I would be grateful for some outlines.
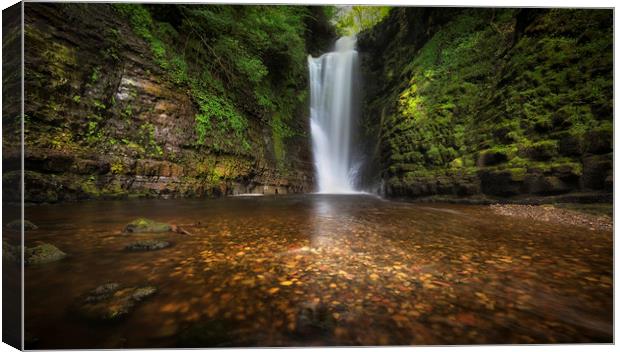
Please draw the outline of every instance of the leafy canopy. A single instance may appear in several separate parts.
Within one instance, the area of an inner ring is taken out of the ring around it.
[[[353,6],[349,7],[341,7],[335,16],[336,20],[336,26],[337,32],[341,35],[345,35],[350,36],[371,28],[378,23],[389,14],[391,7],[387,6]]]

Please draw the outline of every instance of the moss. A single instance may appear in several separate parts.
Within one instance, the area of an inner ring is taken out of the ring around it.
[[[549,160],[553,158],[558,155],[558,145],[557,141],[553,140],[545,140],[541,141],[538,141],[524,147],[523,154],[531,159],[540,161]]]
[[[97,198],[101,196],[101,190],[97,186],[95,183],[94,177],[92,177],[81,183],[80,187],[83,192],[89,196],[93,198]]]
[[[527,169],[525,168],[512,168],[508,169],[505,169],[510,173],[511,177],[511,181],[522,181],[524,180],[526,175],[527,175]]]
[[[124,230],[125,233],[136,233],[151,232],[155,233],[160,232],[168,232],[172,230],[172,228],[169,224],[157,222],[150,219],[142,218],[138,218],[127,224]]]
[[[110,172],[114,174],[123,174],[124,170],[124,164],[120,161],[114,161],[113,163],[112,161],[110,168]]]
[[[391,183],[417,175],[440,175],[456,171],[463,167],[493,168],[510,172],[522,178],[524,170],[544,170],[548,172],[559,165],[580,165],[582,152],[605,154],[611,151],[612,72],[612,11],[555,9],[541,12],[526,29],[516,28],[516,9],[474,9],[462,11],[442,27],[419,49],[408,47],[408,43],[397,43],[381,54],[382,64],[395,72],[393,77],[375,89],[380,92],[391,92],[394,87],[405,87],[390,96],[380,96],[366,102],[368,120],[373,121],[367,132],[371,136],[376,117],[384,109],[396,105],[396,112],[387,114],[382,131],[382,161],[384,172]],[[580,140],[586,141],[582,150]],[[395,9],[401,12],[416,10]],[[604,143],[590,143],[601,139]]]

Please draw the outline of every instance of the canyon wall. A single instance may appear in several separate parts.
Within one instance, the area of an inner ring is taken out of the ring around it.
[[[362,121],[367,159],[363,182],[368,189],[393,197],[417,198],[429,196],[511,198],[575,194],[610,194],[613,186],[613,11],[602,9],[500,9],[417,8],[393,8],[388,18],[372,29],[360,34],[358,42],[362,63],[365,90]]]
[[[307,99],[308,93],[305,66],[307,52],[318,54],[335,36],[319,7],[262,7],[171,5],[27,3],[25,7],[25,201],[31,203],[66,201],[85,199],[138,197],[185,197],[216,196],[240,193],[281,193],[313,191],[314,183],[310,150]],[[19,177],[19,119],[17,115],[3,119],[5,131],[3,183],[8,186]],[[4,187],[7,197],[19,201],[19,191],[13,187]]]

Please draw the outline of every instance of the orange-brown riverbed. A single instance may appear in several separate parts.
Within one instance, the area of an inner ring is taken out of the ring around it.
[[[26,207],[26,217],[40,227],[26,234],[27,247],[40,241],[54,244],[69,256],[58,262],[25,267],[25,327],[34,348],[77,348],[354,345],[612,342],[612,232],[495,215],[485,206],[398,203],[360,195],[337,196],[306,195],[298,196],[229,198],[216,200],[157,200],[107,201]],[[92,322],[74,314],[70,307],[87,292],[109,281],[128,286],[155,286],[158,292],[136,305],[124,319],[109,323]],[[170,248],[147,252],[129,252],[123,248],[136,240],[136,235],[121,235],[123,226],[139,216],[182,226],[191,236],[172,232],[152,236],[174,243]]]

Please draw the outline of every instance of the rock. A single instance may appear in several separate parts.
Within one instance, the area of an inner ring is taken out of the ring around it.
[[[613,130],[600,129],[596,130],[589,131],[585,134],[584,139],[584,146],[585,152],[595,154],[604,154],[608,153],[612,151],[613,135]]]
[[[513,196],[521,193],[523,182],[522,178],[518,175],[508,170],[496,171],[485,171],[487,170],[479,172],[481,191],[485,194],[499,196]]]
[[[478,185],[473,182],[468,182],[464,181],[459,183],[455,186],[456,194],[459,196],[470,196],[479,193],[480,189],[479,185]]]
[[[557,155],[559,147],[558,146],[558,142],[554,140],[545,140],[534,143],[522,150],[520,154],[530,159],[540,161],[546,161],[552,158]]]
[[[605,180],[612,171],[613,165],[611,154],[607,155],[590,155],[583,158],[583,170],[581,178],[581,183],[583,188],[597,190],[605,189]]]
[[[66,257],[68,255],[63,252],[55,246],[47,243],[43,243],[35,247],[30,248],[26,248],[24,255],[26,265],[41,264],[48,263],[60,260]]]
[[[99,286],[86,294],[79,298],[77,303],[73,305],[71,309],[80,316],[86,319],[96,321],[107,322],[116,321],[121,319],[130,313],[137,303],[154,294],[158,290],[154,287],[150,286],[123,288],[119,283],[111,282]]]
[[[507,155],[503,152],[497,151],[491,151],[487,150],[480,153],[478,157],[477,164],[478,167],[484,167],[496,165],[507,161],[508,159]]]
[[[21,220],[17,219],[10,222],[6,225],[6,227],[12,230],[19,231],[21,230]],[[37,226],[33,223],[27,220],[24,220],[24,230],[27,231],[34,230],[38,229],[38,226]]]
[[[578,136],[572,135],[567,132],[565,135],[561,136],[558,142],[558,148],[560,155],[567,156],[577,156],[581,154],[582,145],[581,140]]]
[[[172,230],[172,226],[168,224],[156,222],[152,220],[143,218],[139,218],[126,225],[123,233],[136,233],[149,232],[153,233],[164,232],[168,232]]]
[[[550,195],[566,193],[570,191],[571,187],[557,177],[553,176],[547,176],[533,175],[525,178],[525,184],[529,193],[541,195]]]
[[[564,165],[559,165],[551,167],[551,175],[557,177],[561,180],[575,189],[579,189],[580,167],[569,164],[562,164]]]
[[[136,242],[126,245],[125,249],[131,251],[149,251],[161,249],[165,248],[170,246],[170,243],[166,241],[154,240],[145,240]]]

